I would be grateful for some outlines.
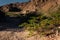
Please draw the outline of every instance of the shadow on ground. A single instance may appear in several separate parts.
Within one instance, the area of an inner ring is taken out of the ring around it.
[[[36,12],[33,13],[29,13],[24,16],[22,13],[21,16],[17,17],[13,17],[5,16],[5,13],[1,11],[0,12],[0,31],[5,31],[3,30],[10,31],[14,31],[12,30],[16,31],[19,30],[20,31],[24,30],[24,27],[18,27],[18,25],[28,21],[28,20],[32,18],[29,18],[33,16],[37,16],[36,13]]]

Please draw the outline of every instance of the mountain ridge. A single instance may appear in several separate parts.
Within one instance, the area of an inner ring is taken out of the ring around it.
[[[20,3],[18,2],[9,4],[2,6],[0,6],[0,11],[2,11],[6,13],[7,12],[19,12],[24,14],[25,13],[34,11],[38,10],[46,12],[52,8],[54,9],[54,7],[55,7],[59,8],[56,6],[60,6],[60,0],[31,0],[28,2]],[[13,9],[14,9],[14,10],[13,11]],[[18,10],[20,11],[17,11]]]

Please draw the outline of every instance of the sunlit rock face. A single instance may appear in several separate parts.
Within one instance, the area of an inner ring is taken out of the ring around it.
[[[60,0],[57,0],[58,4],[60,4]]]
[[[48,10],[55,9],[53,8],[58,6],[56,5],[60,5],[60,0],[30,0],[30,1],[22,3],[18,3],[17,1],[17,3],[13,3],[5,5],[0,7],[0,11],[1,10],[4,12],[20,12],[24,14],[25,13],[34,11],[39,10],[43,10],[41,11],[47,12]]]

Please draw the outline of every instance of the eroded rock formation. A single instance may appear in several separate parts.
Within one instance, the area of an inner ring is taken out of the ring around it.
[[[41,11],[48,12],[46,11],[51,10],[55,8],[60,5],[60,0],[31,0],[28,2],[20,3],[16,2],[18,3],[13,3],[2,6],[0,6],[0,10],[4,12],[12,12],[10,11],[15,12],[19,12],[24,13],[34,11],[39,10],[43,10]]]

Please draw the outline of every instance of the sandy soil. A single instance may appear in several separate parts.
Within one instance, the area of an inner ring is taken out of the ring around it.
[[[33,36],[29,37],[28,36],[29,32],[27,31],[18,32],[8,31],[0,31],[0,40],[60,40],[60,36],[48,36],[50,37],[45,36],[47,37],[43,36],[45,37],[41,36],[37,35],[37,34]]]

